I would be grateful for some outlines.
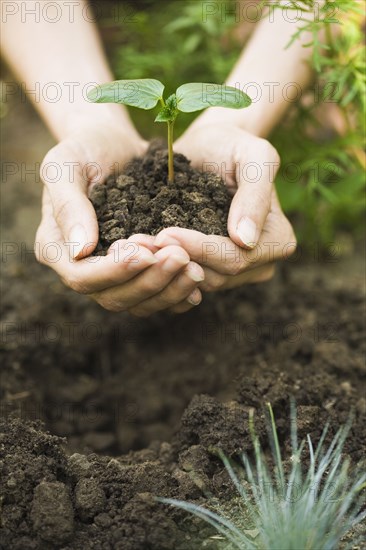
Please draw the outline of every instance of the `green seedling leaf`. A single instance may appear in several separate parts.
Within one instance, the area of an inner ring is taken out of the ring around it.
[[[162,98],[164,86],[160,81],[153,79],[134,79],[130,80],[120,80],[97,86],[88,92],[87,96],[90,101],[98,103],[119,103],[147,110],[152,109]]]
[[[154,108],[159,101],[162,106],[154,121],[167,123],[168,131],[168,182],[174,182],[173,143],[173,134],[174,124],[179,112],[192,112],[201,110],[211,106],[219,106],[240,109],[251,105],[251,99],[239,89],[224,85],[204,83],[191,83],[180,86],[177,91],[164,100],[163,96],[164,86],[160,81],[153,79],[131,79],[129,80],[119,80],[94,87],[87,95],[89,101],[97,103],[118,103],[147,110]],[[196,45],[192,42],[190,48]]]
[[[175,94],[171,94],[167,99],[164,106],[155,118],[155,122],[174,122],[174,121],[178,114],[177,103],[177,98]]]
[[[229,86],[209,83],[189,83],[181,86],[177,89],[176,94],[178,102],[178,110],[184,112],[193,112],[201,110],[211,106],[217,106],[229,108],[239,109],[247,107],[251,104],[251,100],[248,95],[241,91],[240,89]]]
[[[170,111],[164,107],[158,114],[155,119],[154,121],[157,122],[169,122],[173,119],[172,118]]]

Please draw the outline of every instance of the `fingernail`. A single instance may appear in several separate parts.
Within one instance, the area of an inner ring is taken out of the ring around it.
[[[166,234],[162,233],[163,234],[159,234],[155,237],[154,244],[154,245],[158,247],[162,247],[170,245],[178,245],[179,247],[180,243],[177,240]]]
[[[201,302],[202,298],[201,292],[197,289],[195,289],[186,300],[192,305],[197,305]]]
[[[257,225],[251,218],[247,217],[242,217],[237,226],[237,233],[243,244],[250,248],[254,248],[257,243],[258,237]]]
[[[187,268],[186,272],[189,278],[190,278],[195,282],[201,282],[205,279],[204,274],[202,270],[199,266],[192,265]]]
[[[154,256],[141,256],[141,258],[140,258],[142,262],[147,263],[153,265],[157,263],[158,263],[159,260]]]
[[[87,234],[85,228],[80,224],[76,224],[71,230],[69,236],[69,241],[72,246],[72,253],[73,259],[78,259],[83,249],[87,243]]]
[[[190,260],[186,258],[176,255],[172,255],[167,258],[167,259],[163,264],[162,268],[167,272],[173,272],[188,264]]]

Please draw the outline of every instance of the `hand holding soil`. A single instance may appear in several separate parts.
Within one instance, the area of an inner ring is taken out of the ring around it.
[[[296,238],[291,225],[282,210],[277,197],[274,181],[280,162],[277,152],[269,142],[231,124],[205,124],[197,120],[177,142],[176,149],[191,159],[194,166],[200,167],[210,164],[217,167],[233,197],[229,212],[227,225],[230,238],[217,235],[204,235],[197,232],[183,229],[171,228],[164,230],[158,235],[155,243],[158,247],[170,244],[179,244],[185,249],[193,260],[201,264],[205,273],[205,280],[200,286],[207,291],[223,288],[232,288],[241,284],[259,282],[270,279],[274,271],[274,261],[288,258],[296,249]]]
[[[50,166],[54,164],[65,169],[60,181],[54,182],[54,177],[49,168],[44,190],[42,220],[37,233],[35,248],[38,260],[55,270],[66,284],[76,291],[88,295],[109,310],[118,311],[132,307],[145,300],[153,300],[156,309],[161,309],[169,304],[178,305],[178,310],[188,309],[201,300],[200,292],[195,290],[197,282],[203,280],[203,270],[189,258],[188,254],[179,246],[169,246],[159,251],[152,243],[152,239],[140,237],[120,240],[111,248],[106,256],[94,258],[87,257],[94,249],[98,240],[98,225],[95,212],[88,198],[89,188],[103,183],[117,163],[124,164],[135,156],[140,156],[148,145],[133,132],[125,133],[120,124],[110,125],[106,123],[103,127],[87,126],[62,141],[45,156],[44,165]],[[60,254],[58,258],[50,257],[45,253],[50,242],[55,243]],[[71,164],[75,167],[72,179],[69,174]],[[158,300],[153,297],[162,294]],[[86,172],[87,165],[91,169]],[[187,296],[191,302],[186,301]]]
[[[37,236],[36,250],[39,260],[53,267],[70,287],[91,297],[108,310],[115,311],[127,310],[138,316],[146,316],[163,309],[183,312],[200,303],[202,297],[201,290],[207,291],[270,278],[274,268],[266,264],[287,255],[294,249],[294,239],[291,227],[282,213],[272,189],[272,181],[279,164],[277,153],[269,143],[234,126],[222,124],[211,126],[196,124],[176,144],[193,160],[196,167],[201,170],[209,163],[218,174],[198,171],[190,167],[190,159],[173,152],[173,125],[179,111],[188,112],[202,109],[211,104],[238,109],[250,105],[250,99],[236,88],[219,86],[206,100],[203,90],[214,85],[190,84],[182,86],[165,101],[162,96],[164,87],[159,81],[148,80],[119,81],[96,88],[91,93],[102,92],[93,100],[104,103],[118,102],[150,109],[160,100],[163,106],[155,120],[168,123],[168,152],[152,146],[143,158],[147,145],[129,122],[120,117],[113,123],[107,119],[99,128],[87,123],[63,140],[46,155],[43,166],[51,166],[51,172],[43,170],[45,183],[43,218]],[[41,253],[46,247],[50,234],[61,250],[61,257],[55,262]],[[277,235],[279,250],[260,240],[263,227],[271,236],[271,231]],[[61,185],[54,184],[53,165],[62,167]],[[254,166],[257,174],[254,190],[247,174],[248,165]],[[131,97],[130,83],[138,87]],[[126,167],[121,175],[115,175],[122,166]],[[220,177],[220,168],[224,171],[225,183]],[[232,206],[228,189],[234,192]],[[97,257],[87,258],[93,251]],[[74,168],[70,178],[70,165]],[[96,209],[95,214],[88,197]]]
[[[119,177],[111,176],[106,185],[94,187],[90,196],[98,214],[100,236],[96,253],[105,253],[115,240],[129,237],[142,246],[148,246],[155,253],[161,253],[171,246],[180,246],[201,269],[202,280],[197,282],[200,291],[211,291],[269,279],[274,273],[274,260],[288,257],[295,250],[296,240],[291,226],[280,208],[273,185],[273,178],[279,165],[278,154],[268,142],[230,125],[193,127],[177,142],[175,149],[192,158],[195,166],[199,168],[209,163],[221,169],[224,165],[227,177],[225,183],[214,173],[204,173],[191,167],[186,157],[176,152],[174,156],[175,170],[175,183],[168,183],[167,151],[158,144],[152,144],[144,157],[134,160]],[[170,285],[162,295],[139,304],[129,309],[135,315],[148,315],[171,304],[175,294],[174,285]],[[250,164],[255,170],[255,181],[248,180],[246,168]],[[183,303],[173,311],[184,311],[189,307]],[[114,301],[118,309],[118,296]],[[250,232],[255,225],[255,233]]]
[[[201,291],[210,291],[266,280],[273,275],[273,261],[287,256],[294,250],[296,241],[291,227],[280,208],[273,185],[273,179],[279,164],[277,153],[268,142],[230,125],[210,126],[195,124],[177,141],[175,150],[184,153],[197,168],[210,164],[223,172],[229,194],[225,195],[220,177],[208,174],[200,184],[202,193],[216,197],[214,213],[210,203],[197,205],[199,219],[194,229],[185,229],[187,221],[184,217],[191,204],[173,205],[157,203],[157,209],[165,215],[163,229],[157,236],[146,234],[155,232],[148,222],[149,218],[143,207],[134,223],[137,230],[131,235],[125,235],[127,219],[116,220],[116,215],[123,214],[120,203],[112,204],[112,219],[105,218],[104,203],[100,203],[102,193],[118,193],[118,187],[127,188],[128,176],[117,177],[118,185],[110,174],[112,166],[125,163],[147,151],[147,144],[141,139],[132,139],[119,127],[87,128],[64,140],[47,154],[44,162],[69,167],[71,161],[76,164],[75,182],[69,181],[67,172],[61,184],[53,184],[51,173],[45,183],[43,217],[36,239],[40,251],[44,249],[50,238],[59,245],[62,255],[57,262],[49,261],[44,254],[38,254],[39,260],[56,270],[67,285],[79,292],[89,295],[104,307],[113,311],[127,310],[136,315],[147,315],[168,307],[175,312],[184,312],[201,302]],[[86,257],[95,249],[98,238],[98,226],[95,212],[87,197],[90,192],[95,208],[102,219],[100,230],[109,237],[107,255],[95,258]],[[147,211],[151,205],[149,196],[143,193],[132,202],[140,205],[147,196]],[[257,175],[253,181],[248,180],[246,168],[251,163]],[[192,186],[202,176],[191,169]],[[128,170],[132,171],[142,163],[138,159],[136,165],[130,162]],[[185,180],[182,185],[183,193],[192,191]],[[164,185],[157,190],[163,195],[170,186]],[[84,168],[89,162],[92,169],[86,173]],[[182,164],[179,154],[175,153],[176,162]],[[164,150],[154,153],[164,157]],[[226,221],[228,212],[228,234],[227,238]],[[112,181],[105,187],[104,180]],[[229,193],[234,196],[231,205]],[[177,180],[182,176],[178,169]],[[180,219],[178,209],[184,214]],[[187,162],[182,169],[188,170]],[[206,211],[210,216],[202,216]]]
[[[175,93],[165,99],[160,95],[157,99],[163,106],[156,120],[169,123],[168,150],[172,148],[172,126],[178,111],[191,112],[210,106],[175,147],[175,152],[183,152],[194,167],[202,171],[202,162],[208,162],[217,166],[236,193],[229,214],[228,238],[224,227],[222,238],[217,230],[215,216],[222,219],[227,204],[214,211],[209,206],[201,214],[206,224],[211,217],[211,229],[191,227],[198,235],[180,228],[160,235],[157,240],[142,235],[119,238],[105,257],[88,258],[95,249],[98,239],[98,223],[88,196],[93,184],[103,184],[118,165],[120,169],[133,158],[142,156],[146,152],[147,144],[136,131],[124,106],[112,104],[95,105],[87,101],[83,92],[91,83],[112,81],[113,76],[102,50],[95,26],[85,21],[81,2],[73,26],[65,18],[56,27],[44,20],[36,25],[29,21],[26,26],[16,17],[5,29],[5,55],[17,74],[21,75],[30,90],[34,81],[45,87],[50,82],[77,82],[72,100],[68,94],[62,94],[60,101],[50,102],[42,95],[34,104],[59,143],[45,157],[42,173],[45,185],[42,220],[36,239],[36,255],[39,260],[56,271],[67,285],[79,292],[89,295],[105,308],[115,311],[129,310],[137,315],[146,315],[162,309],[184,312],[201,301],[201,292],[269,278],[273,268],[265,265],[290,253],[289,239],[294,241],[292,232],[277,203],[272,184],[277,156],[266,142],[253,136],[266,136],[281,119],[288,105],[279,87],[274,100],[257,102],[248,109],[242,109],[251,103],[244,91],[246,83],[276,81],[281,77],[281,82],[294,81],[305,86],[311,76],[302,61],[310,56],[309,49],[292,48],[290,53],[283,53],[283,48],[294,30],[290,24],[276,34],[277,40],[268,29],[258,33],[225,81],[225,94],[205,101],[199,82],[179,85]],[[254,163],[262,173],[258,181],[251,183],[243,173],[241,163]],[[162,227],[176,227],[174,222],[176,211],[171,208]],[[240,173],[230,181],[228,173],[237,162]],[[26,33],[23,44],[32,44],[31,49],[16,41],[19,32]],[[266,36],[269,36],[273,55],[269,64]],[[209,257],[202,257],[202,245],[211,247]],[[50,63],[50,59],[58,59],[61,54],[62,63]],[[158,85],[152,88],[159,94],[162,88]],[[57,258],[47,252],[57,249]],[[151,108],[151,100],[141,108]],[[250,62],[256,58],[255,68]],[[117,215],[124,216],[123,210]]]
[[[173,127],[179,112],[195,112],[213,106],[241,109],[250,105],[251,101],[247,95],[233,87],[199,83],[184,84],[165,100],[163,83],[153,79],[122,80],[104,84],[92,89],[88,96],[91,101],[98,103],[120,103],[148,110],[152,109],[160,102],[162,107],[154,121],[168,123],[168,152],[151,145],[145,157],[133,161],[121,175],[109,177],[106,186],[93,187],[90,197],[96,209],[99,225],[99,238],[97,254],[107,253],[118,240],[130,237],[143,246],[149,243],[153,250],[162,252],[168,246],[180,246],[204,269],[198,281],[202,290],[215,290],[268,279],[273,275],[273,261],[291,254],[295,248],[296,242],[290,225],[282,212],[272,185],[279,163],[278,154],[268,142],[229,124],[201,126],[197,123],[180,139],[180,147],[192,156],[199,171],[193,170],[185,156],[175,154],[173,150]],[[170,289],[161,296],[144,301],[129,309],[131,313],[144,316],[177,304],[177,292]],[[112,309],[125,310],[126,296],[114,292]],[[225,183],[235,194],[231,207]],[[200,292],[196,287],[197,300],[190,300],[190,305],[197,305],[201,299]],[[211,166],[217,174],[204,172],[204,166]],[[173,311],[186,311],[188,305],[184,303]],[[248,174],[248,166],[255,169],[254,177]],[[218,176],[223,171],[226,183]],[[136,241],[136,233],[144,233]],[[157,239],[150,238],[158,233]]]

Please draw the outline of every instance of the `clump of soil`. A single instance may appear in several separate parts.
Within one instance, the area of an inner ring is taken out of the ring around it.
[[[227,220],[231,199],[223,180],[213,172],[200,172],[192,168],[188,159],[179,153],[174,155],[175,178],[173,183],[167,182],[167,150],[162,147],[160,143],[153,143],[144,157],[134,159],[126,168],[121,175],[108,177],[105,185],[97,185],[91,190],[90,199],[96,211],[99,224],[99,242],[95,253],[104,253],[115,240],[127,238],[134,234],[141,233],[155,235],[164,228],[174,226],[196,230],[206,234],[213,234],[227,236]]]

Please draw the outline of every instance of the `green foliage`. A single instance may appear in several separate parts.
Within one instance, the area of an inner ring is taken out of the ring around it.
[[[235,24],[235,15],[231,10],[223,19],[218,12],[205,19],[202,14],[204,1],[195,1],[188,2],[184,0],[167,3],[159,7],[156,2],[150,10],[135,12],[134,23],[121,28],[121,45],[115,52],[115,64],[118,76],[128,74],[130,78],[141,78],[147,75],[152,77],[158,74],[169,88],[176,88],[177,80],[183,81],[191,81],[193,75],[200,81],[210,80],[222,82],[226,77],[228,65],[235,62],[236,55],[240,50],[239,44],[230,36],[228,31],[232,30]],[[224,52],[225,59],[221,58]]]
[[[153,79],[131,79],[129,80],[121,80],[99,85],[88,92],[88,98],[91,102],[102,103],[118,103],[136,107],[146,110],[153,109],[162,98],[164,86],[160,81]]]
[[[366,67],[361,11],[361,4],[354,0],[327,0],[322,3],[309,0],[286,2],[285,8],[278,3],[271,3],[271,10],[286,9],[301,10],[301,19],[288,47],[306,32],[310,32],[313,39],[306,45],[313,48],[312,63],[317,75],[313,88],[287,121],[272,134],[271,140],[280,153],[282,166],[276,181],[281,202],[286,212],[296,217],[296,226],[301,242],[306,243],[317,241],[325,245],[334,239],[339,231],[352,231],[355,237],[362,235],[364,229],[365,157],[365,71]],[[338,122],[339,130],[333,129],[324,134],[324,122],[329,124],[335,118]],[[324,120],[328,111],[328,121]]]
[[[294,15],[301,16],[292,43],[306,31],[310,31],[313,54],[311,63],[317,75],[309,96],[291,109],[289,114],[269,138],[280,153],[282,166],[276,181],[281,203],[294,222],[299,242],[312,248],[315,241],[324,247],[343,233],[349,232],[356,237],[363,233],[365,177],[364,135],[365,93],[365,55],[362,19],[359,13],[363,5],[355,0],[294,1],[263,3],[271,9],[294,9]],[[235,32],[235,8],[239,7],[239,1],[225,1],[225,17],[217,10],[206,18],[202,17],[205,0],[195,0],[191,2],[176,1],[160,4],[155,2],[149,7],[138,9],[133,4],[134,22],[117,27],[113,21],[104,20],[104,26],[110,25],[106,38],[113,34],[117,40],[112,59],[117,78],[125,77],[133,79],[159,76],[170,94],[183,82],[197,81],[210,82],[224,82],[244,46]],[[131,114],[139,130],[148,138],[158,135],[164,136],[164,129],[152,125],[148,113],[136,109]],[[178,117],[174,132],[179,136],[193,120],[194,114]],[[342,133],[324,129],[336,116],[341,120]],[[334,108],[325,121],[324,118],[330,108]]]
[[[177,99],[176,94],[172,94],[166,99],[165,104],[156,117],[154,122],[166,122],[173,121],[177,118],[178,112]]]
[[[366,516],[366,512],[362,512],[362,492],[366,486],[366,474],[351,470],[349,461],[342,456],[344,444],[350,428],[350,423],[340,428],[328,447],[324,444],[329,429],[326,425],[315,451],[310,437],[299,445],[297,432],[296,409],[292,403],[291,422],[291,440],[292,446],[291,467],[288,473],[282,460],[277,431],[271,406],[268,404],[273,467],[271,468],[262,450],[254,428],[253,415],[250,416],[250,427],[254,450],[254,464],[246,454],[241,455],[242,467],[234,464],[222,452],[218,452],[235,487],[249,512],[257,534],[255,540],[248,536],[244,529],[224,515],[200,506],[174,499],[158,499],[161,503],[170,504],[187,511],[208,522],[231,543],[231,548],[238,548],[242,550],[272,550],[276,548],[283,550],[304,549],[335,550],[343,536]],[[302,462],[306,442],[310,463],[306,472]]]
[[[251,102],[249,96],[237,88],[225,85],[206,83],[189,83],[181,85],[177,90],[164,101],[163,94],[164,86],[160,81],[153,79],[130,79],[116,81],[97,86],[88,92],[88,98],[91,102],[102,103],[119,103],[147,110],[154,108],[160,100],[163,107],[155,120],[161,122],[174,121],[179,112],[189,113],[199,111],[212,106],[218,106],[228,108],[240,109],[250,106]]]
[[[250,98],[238,88],[223,85],[211,84],[190,83],[181,85],[176,92],[177,101],[179,110],[186,113],[193,112],[204,109],[209,106],[219,106],[229,108],[239,109],[248,107],[251,103]]]
[[[134,4],[132,10],[134,14],[133,22],[120,27],[117,38],[118,44],[113,51],[112,62],[117,78],[129,78],[136,79],[148,77],[154,78],[158,75],[159,79],[165,83],[167,90],[171,93],[183,82],[197,81],[202,82],[224,82],[228,72],[240,53],[241,47],[238,41],[231,32],[235,25],[235,15],[230,9],[223,21],[219,12],[203,20],[202,11],[204,2],[200,0],[186,1],[176,1],[160,4],[155,2],[151,7],[137,10]],[[138,128],[148,137],[164,135],[163,131],[151,126],[150,119],[142,112],[133,112],[132,116]],[[184,118],[178,118],[175,127],[175,131],[179,136],[193,120],[194,116],[189,114]],[[113,27],[113,20],[104,20],[103,25]]]

